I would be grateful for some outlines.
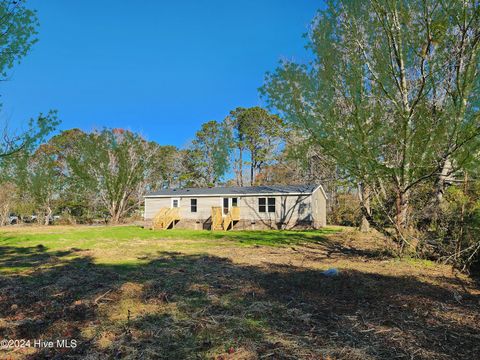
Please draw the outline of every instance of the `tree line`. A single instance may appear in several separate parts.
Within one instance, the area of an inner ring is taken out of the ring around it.
[[[290,133],[280,118],[259,107],[233,109],[222,121],[209,121],[203,124],[189,144],[182,148],[170,145],[162,145],[148,140],[140,134],[124,129],[104,129],[87,132],[80,129],[62,131],[45,141],[25,142],[13,152],[0,160],[0,182],[2,186],[0,201],[3,205],[0,215],[0,224],[7,224],[11,213],[29,222],[34,214],[36,222],[47,225],[53,220],[53,216],[61,216],[62,222],[77,223],[107,222],[114,224],[135,219],[141,219],[143,196],[148,192],[166,188],[263,185],[268,184],[304,183],[305,179],[298,162],[304,155],[289,158],[291,172],[288,178],[281,172],[277,174],[281,162],[287,163],[286,134]]]
[[[266,135],[272,129],[262,130],[258,122],[252,123],[256,131],[244,132],[242,127],[248,126],[245,120],[240,125],[230,116],[222,122],[210,121],[203,124],[191,143],[182,149],[169,145],[161,145],[131,131],[122,129],[105,129],[88,132],[77,129],[63,131],[44,142],[25,143],[0,161],[2,193],[4,207],[0,220],[6,224],[8,214],[14,213],[26,218],[34,213],[39,223],[49,224],[53,215],[61,214],[72,221],[90,222],[96,219],[103,219],[111,223],[118,223],[138,213],[145,193],[163,188],[211,186],[226,184],[224,177],[230,171],[232,159],[242,156],[236,160],[239,186],[255,183],[255,179],[250,179],[262,170],[262,166],[274,158],[277,148],[274,133]],[[237,109],[231,113],[241,118],[252,112],[261,112],[270,118],[274,117],[261,108]],[[248,161],[242,151],[248,152]],[[235,180],[227,183],[233,185]]]

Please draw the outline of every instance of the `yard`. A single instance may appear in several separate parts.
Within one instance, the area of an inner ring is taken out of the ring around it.
[[[412,358],[425,359],[476,358],[480,352],[480,290],[476,281],[453,272],[448,266],[417,259],[397,259],[382,250],[383,240],[373,235],[366,236],[349,229],[327,228],[321,231],[270,231],[220,232],[172,230],[168,231],[152,231],[136,227],[10,227],[0,230],[0,339],[76,339],[76,348],[20,348],[0,350],[0,358],[61,358],[202,359],[370,359]],[[327,277],[321,272],[332,267],[340,269],[339,276]]]

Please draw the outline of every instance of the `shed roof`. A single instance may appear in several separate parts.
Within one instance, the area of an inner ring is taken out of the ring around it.
[[[231,196],[238,195],[236,196],[273,195],[308,195],[313,193],[317,188],[322,186],[311,184],[309,185],[278,185],[242,187],[218,187],[198,188],[164,189],[159,191],[148,193],[145,197],[171,197],[194,196]]]

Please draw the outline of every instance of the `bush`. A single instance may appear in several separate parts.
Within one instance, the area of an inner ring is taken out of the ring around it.
[[[355,194],[346,193],[344,194],[339,194],[337,195],[335,204],[332,207],[332,211],[328,213],[328,223],[333,225],[350,226],[359,226],[361,219],[362,215],[360,209],[360,203],[358,198]]]
[[[473,269],[478,267],[480,260],[480,184],[479,181],[463,188],[458,186],[452,186],[447,189],[444,200],[438,212],[437,221],[431,225],[430,229],[424,233],[424,248],[427,254],[431,256],[451,263],[455,266],[463,270]]]

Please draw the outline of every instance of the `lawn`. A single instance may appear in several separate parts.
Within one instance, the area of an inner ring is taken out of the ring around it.
[[[74,348],[31,348],[0,350],[11,358],[49,358],[206,359],[337,359],[413,358],[426,359],[474,358],[480,352],[480,292],[477,283],[463,275],[453,273],[448,266],[422,260],[393,258],[384,251],[384,240],[374,235],[364,235],[349,229],[329,228],[317,231],[265,231],[219,232],[178,230],[154,231],[132,226],[106,227],[7,227],[0,231],[0,339],[76,339],[79,345]],[[334,267],[340,270],[339,276],[327,277],[322,271]]]
[[[136,226],[124,226],[110,227],[106,226],[90,227],[57,227],[12,228],[0,232],[0,246],[10,248],[15,252],[24,252],[26,256],[20,256],[0,264],[0,270],[12,272],[31,269],[35,257],[30,256],[32,251],[50,255],[56,252],[61,252],[62,261],[69,261],[78,256],[84,256],[87,252],[96,264],[121,264],[135,265],[146,264],[154,257],[163,252],[176,251],[193,254],[218,248],[222,251],[232,248],[258,246],[270,246],[274,247],[307,243],[321,243],[328,241],[326,235],[337,233],[342,229],[338,227],[332,227],[317,231],[223,231],[213,232],[205,230],[194,230],[154,231]]]

